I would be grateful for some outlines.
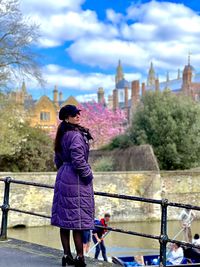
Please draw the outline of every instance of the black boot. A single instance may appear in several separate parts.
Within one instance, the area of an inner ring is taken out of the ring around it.
[[[84,257],[81,257],[77,256],[75,260],[75,267],[83,267],[87,266],[85,262],[85,261]]]
[[[67,255],[66,257],[64,256],[63,255],[62,262],[62,266],[66,266],[66,265],[70,266],[74,266],[75,264],[75,260],[73,259],[74,258]]]

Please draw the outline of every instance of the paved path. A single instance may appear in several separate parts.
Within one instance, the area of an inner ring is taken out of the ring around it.
[[[59,250],[46,247],[39,245],[13,239],[8,240],[10,241],[0,241],[0,267],[54,267],[61,266],[61,262],[62,252]],[[113,265],[111,264],[102,262],[87,258],[87,266],[90,267],[100,266],[103,267],[109,267]]]

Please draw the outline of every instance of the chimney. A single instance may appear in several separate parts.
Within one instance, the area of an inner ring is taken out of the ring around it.
[[[59,102],[62,102],[63,100],[63,93],[61,92],[59,92]]]
[[[159,79],[156,79],[155,82],[155,91],[159,91],[160,90],[159,83]]]
[[[139,94],[140,90],[139,80],[136,80],[132,82],[132,97],[131,95],[132,99],[132,103],[133,107],[139,102],[140,98]]]
[[[57,104],[58,102],[58,92],[56,84],[53,91],[53,102]]]
[[[104,91],[104,90],[101,86],[98,90],[98,94],[97,92],[98,98],[98,103],[101,104],[105,104]]]
[[[109,109],[113,109],[113,95],[109,95],[108,98],[108,107]]]
[[[142,84],[142,96],[146,95],[145,94],[146,88],[144,81]]]
[[[125,108],[128,108],[128,87],[125,87],[124,90],[124,96]]]
[[[113,92],[113,109],[116,110],[118,108],[119,104],[118,94],[118,90],[116,89],[114,89]]]

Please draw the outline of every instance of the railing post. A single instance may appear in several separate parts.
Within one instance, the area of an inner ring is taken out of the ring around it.
[[[0,237],[0,241],[6,240],[7,238],[7,229],[8,219],[9,203],[10,186],[11,179],[10,177],[6,177],[4,181],[5,185],[4,190],[4,197],[3,204],[1,210],[2,208],[2,215],[1,228]]]
[[[161,210],[161,230],[160,247],[160,267],[166,266],[166,250],[168,237],[167,232],[167,213],[168,201],[167,199],[163,199],[162,201]]]

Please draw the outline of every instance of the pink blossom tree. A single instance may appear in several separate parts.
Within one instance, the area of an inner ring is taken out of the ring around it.
[[[93,141],[92,146],[94,148],[98,148],[108,143],[113,138],[118,135],[123,134],[125,130],[126,121],[126,117],[125,112],[119,109],[115,111],[95,102],[91,102],[93,103],[85,103],[81,105],[80,104],[81,114],[81,125],[90,129],[92,135],[94,139],[94,143]]]
[[[125,112],[119,109],[115,111],[95,102],[89,103],[80,104],[79,107],[81,110],[81,125],[87,128],[89,128],[94,140],[91,144],[91,148],[99,148],[107,143],[116,136],[124,133],[126,127],[127,121]],[[50,135],[54,140],[56,133],[57,127],[55,127],[50,131]],[[58,119],[57,124],[61,123]]]

